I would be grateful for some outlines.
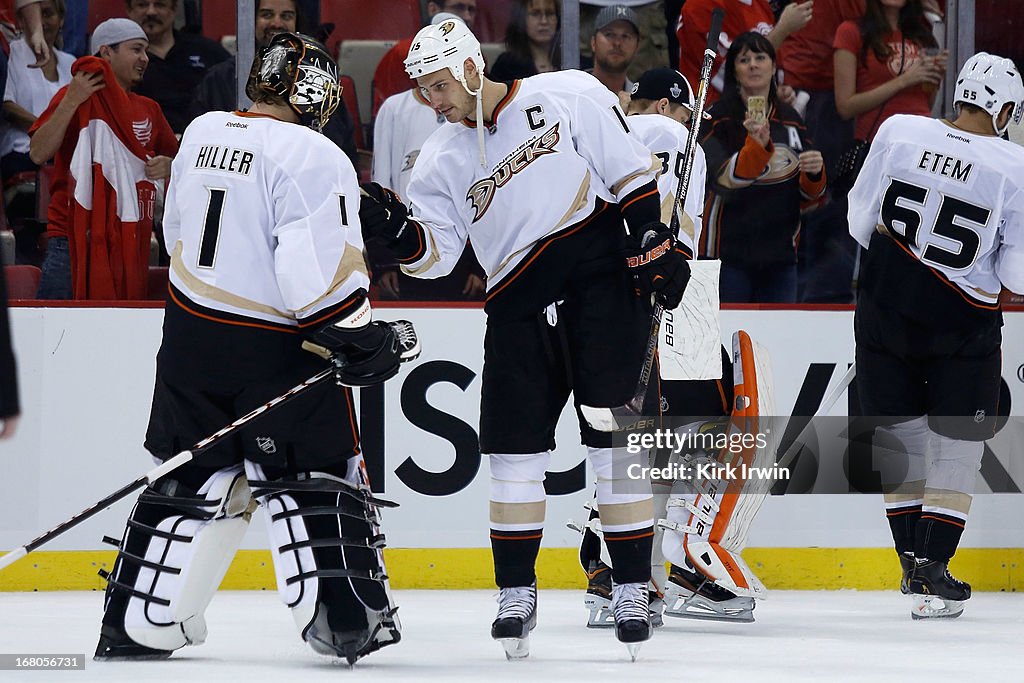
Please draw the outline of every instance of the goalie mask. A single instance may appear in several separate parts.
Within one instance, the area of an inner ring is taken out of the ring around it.
[[[276,35],[261,52],[253,64],[246,90],[247,95],[254,101],[258,101],[261,95],[269,95],[281,98],[296,112],[302,124],[319,131],[324,127],[340,103],[341,88],[338,82],[338,66],[322,44],[305,34],[284,32]]]
[[[1003,135],[1011,122],[1019,124],[1024,114],[1024,84],[1013,61],[984,52],[979,52],[968,59],[962,68],[957,79],[953,101],[954,107],[959,111],[959,104],[966,103],[980,107],[991,115],[994,129],[998,135]],[[1013,103],[1013,108],[1006,124],[1000,127],[997,121],[1001,112],[1007,103]]]

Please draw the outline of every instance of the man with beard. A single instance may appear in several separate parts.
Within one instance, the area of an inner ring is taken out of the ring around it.
[[[180,136],[193,118],[190,112],[192,94],[199,82],[210,67],[229,58],[229,53],[216,42],[204,37],[177,31],[174,26],[178,0],[126,0],[128,17],[140,25],[146,33],[148,40],[149,68],[137,92],[158,102],[173,131]]]
[[[639,22],[634,12],[627,7],[620,5],[613,5],[600,10],[594,23],[595,29],[591,41],[591,47],[593,51],[593,68],[586,70],[592,74],[610,90],[618,96],[623,108],[628,105],[632,82],[627,78],[626,73],[636,54],[640,42]]]
[[[237,107],[237,72],[235,59],[227,59],[209,69],[196,88],[191,104],[191,119],[211,111],[234,111]],[[270,40],[279,33],[305,30],[301,9],[296,0],[259,0],[256,4],[255,24],[256,54],[269,44]],[[354,125],[351,115],[341,102],[333,115],[324,125],[322,133],[343,150],[358,169],[358,155],[354,139]]]

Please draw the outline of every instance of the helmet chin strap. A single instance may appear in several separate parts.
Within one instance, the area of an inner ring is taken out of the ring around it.
[[[482,167],[486,167],[486,160],[484,136],[484,126],[482,100],[482,94],[483,82],[477,90],[476,97],[477,136],[480,157],[480,163]]]

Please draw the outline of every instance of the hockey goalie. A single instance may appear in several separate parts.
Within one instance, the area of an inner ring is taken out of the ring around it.
[[[664,417],[675,417],[678,442],[693,446],[675,453],[653,452],[651,456],[655,469],[681,473],[675,480],[653,479],[655,515],[659,516],[652,560],[651,607],[653,624],[661,625],[663,616],[752,623],[756,598],[765,597],[765,587],[741,556],[751,523],[774,482],[769,476],[749,476],[749,472],[771,473],[778,444],[775,430],[769,422],[774,411],[771,367],[767,352],[743,330],[733,334],[731,354],[721,347],[722,379],[663,380],[662,412]],[[589,580],[585,604],[590,612],[588,627],[610,627],[609,597],[610,577],[601,542],[599,511],[593,510],[587,524],[569,524],[584,534],[580,558]],[[686,423],[686,416],[706,416]]]

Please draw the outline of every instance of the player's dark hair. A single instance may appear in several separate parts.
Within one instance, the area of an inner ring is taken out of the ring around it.
[[[727,101],[730,107],[738,105],[743,112],[747,106],[741,101],[740,88],[736,75],[736,60],[746,50],[760,54],[767,54],[774,64],[777,64],[776,53],[774,46],[763,34],[753,31],[738,35],[732,43],[725,58],[724,85],[722,99]],[[777,86],[773,67],[768,100],[771,105],[777,106]]]
[[[526,29],[527,16],[531,5],[539,4],[539,0],[517,0],[513,6],[510,21],[506,31],[505,44],[507,51],[519,58],[533,64],[533,57]],[[556,15],[556,30],[549,47],[549,55],[555,71],[561,69],[560,29],[561,25],[561,0],[552,0]]]
[[[860,58],[861,64],[866,64],[867,55],[869,48],[879,61],[886,61],[893,52],[884,38],[892,32],[880,0],[866,0],[865,13],[858,23],[862,40]],[[937,48],[938,44],[932,32],[931,26],[924,12],[921,0],[908,0],[899,13],[898,28],[904,40],[912,42],[923,48]]]

